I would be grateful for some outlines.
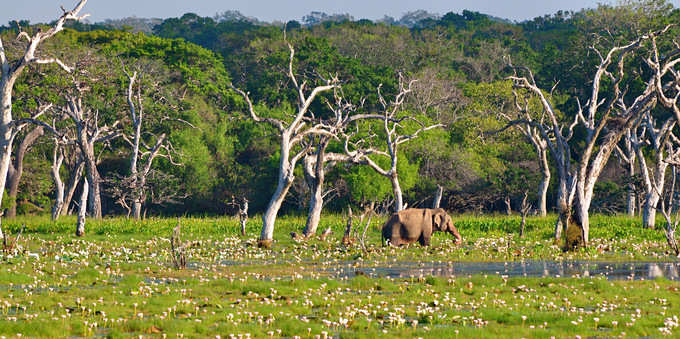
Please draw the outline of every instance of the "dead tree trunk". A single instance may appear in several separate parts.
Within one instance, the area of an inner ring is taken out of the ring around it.
[[[332,189],[328,190],[324,189],[325,181],[325,173],[338,162],[352,162],[351,158],[344,154],[332,153],[324,153],[327,146],[327,140],[318,145],[315,154],[306,156],[304,160],[304,165],[305,179],[310,190],[309,213],[303,233],[306,238],[309,238],[316,233],[321,217],[321,213],[329,195],[336,191]]]
[[[141,216],[142,202],[142,192],[139,192],[138,180],[140,180],[138,171],[137,164],[139,158],[141,138],[141,130],[143,118],[143,109],[140,90],[142,89],[138,89],[138,94],[137,98],[140,106],[139,113],[136,109],[133,100],[133,89],[134,83],[137,77],[137,71],[131,75],[127,74],[129,79],[128,96],[128,102],[134,131],[132,143],[132,150],[130,162],[130,174],[133,181],[132,186],[135,191],[133,194],[133,213],[134,219],[139,220]]]
[[[512,211],[511,200],[510,196],[506,196],[504,199],[504,202],[506,206],[506,215],[510,216],[511,214],[512,216]]]
[[[64,23],[68,20],[80,20],[87,16],[78,16],[80,11],[86,3],[86,0],[81,0],[72,11],[65,11],[52,27],[45,31],[39,30],[32,36],[25,32],[20,32],[17,39],[26,39],[27,45],[23,53],[19,59],[12,61],[8,59],[1,38],[0,42],[0,135],[0,203],[6,186],[7,176],[10,165],[13,140],[15,130],[14,119],[12,109],[12,102],[13,88],[17,80],[27,66],[39,64],[55,63],[68,72],[72,70],[60,60],[55,58],[48,58],[36,57],[35,54],[40,44],[45,40],[53,36],[62,30]]]
[[[556,203],[557,203],[558,217],[555,224],[554,233],[554,237],[556,241],[561,239],[567,228],[572,217],[572,207],[575,190],[575,179],[567,168],[566,171],[562,169],[558,170],[559,177],[558,182],[558,189]],[[566,168],[566,163],[562,165]],[[566,172],[566,174],[560,173],[562,172]]]
[[[395,201],[395,212],[398,212],[404,209],[403,195],[401,187],[399,181],[398,176],[398,172],[395,170],[390,177],[391,185],[392,185],[393,193]]]
[[[175,269],[181,270],[186,268],[186,248],[189,246],[189,242],[185,243],[182,243],[181,238],[181,225],[179,219],[177,225],[174,229],[170,239],[171,251],[171,255]]]
[[[310,106],[319,94],[332,90],[338,86],[338,79],[325,80],[325,84],[315,87],[307,96],[306,91],[307,82],[299,83],[293,71],[294,51],[292,45],[288,44],[290,55],[288,67],[288,76],[295,88],[298,95],[296,106],[296,113],[290,123],[280,119],[259,117],[247,93],[232,86],[232,88],[242,96],[246,102],[250,118],[257,122],[268,123],[278,130],[280,146],[280,160],[277,187],[263,215],[263,225],[258,245],[262,247],[270,247],[272,243],[276,216],[294,180],[294,170],[298,161],[310,151],[309,145],[301,145],[308,136],[329,134],[329,126],[322,123],[312,124],[308,116]]]
[[[15,152],[14,161],[10,162],[8,173],[8,190],[7,194],[10,199],[16,201],[19,186],[23,172],[23,163],[26,154],[40,136],[41,137],[44,133],[42,126],[36,126],[29,132],[25,136],[18,146]],[[17,204],[15,202],[5,213],[6,216],[12,218],[16,217]]]
[[[525,191],[520,210],[521,214],[520,234],[520,237],[523,237],[525,233],[526,217],[531,209],[531,204],[528,203],[528,191]]]
[[[325,171],[326,162],[325,155],[326,149],[330,141],[330,137],[325,136],[321,136],[314,155],[307,155],[304,159],[304,170],[305,180],[310,190],[310,197],[308,217],[303,231],[303,235],[308,238],[315,234],[319,224],[324,202],[324,191]]]
[[[30,147],[36,142],[39,137],[43,135],[43,131],[41,127],[35,127],[32,131],[27,134],[21,142],[16,150],[14,160],[10,164],[8,172],[8,197],[16,202],[16,198],[21,178],[23,174],[23,164],[24,158]],[[5,213],[6,216],[12,218],[16,216],[16,211],[17,205],[15,202]]]
[[[630,217],[634,217],[636,213],[636,195],[635,188],[633,183],[627,183],[627,194],[626,205],[627,213]],[[635,176],[635,172],[634,165],[630,165],[628,173],[629,177]]]
[[[246,235],[246,226],[248,218],[248,200],[244,198],[242,203],[239,207],[239,218],[241,233],[242,237]]]
[[[51,125],[37,119],[36,118],[50,109],[53,106],[50,104],[31,118],[27,118],[16,120],[17,124],[16,130],[19,131],[28,124],[32,124],[37,126],[24,140],[20,146],[17,156],[17,170],[10,168],[10,172],[17,171],[9,177],[20,177],[22,170],[23,154],[25,154],[27,148],[25,144],[35,142],[30,140],[34,137],[32,134],[39,129],[38,135],[42,135],[45,131],[49,132],[53,139],[54,145],[51,169],[51,173],[55,186],[55,201],[52,210],[52,219],[55,220],[67,209],[77,182],[73,184],[73,187],[69,187],[68,200],[64,201],[64,184],[61,179],[60,170],[65,158],[65,151],[66,145],[73,143],[74,139],[68,137],[68,133],[60,133],[57,129],[56,124],[57,120],[61,120],[61,117],[54,117]],[[81,167],[76,177],[80,177],[82,171]]]
[[[616,147],[617,154],[621,162],[624,163],[627,168],[629,178],[633,178],[635,175],[635,168],[638,154],[636,152],[635,140],[636,140],[639,127],[639,123],[632,127],[632,128],[625,132],[625,135],[623,139],[624,144],[624,148]],[[636,208],[636,191],[635,184],[631,181],[627,183],[626,206],[626,211],[628,215],[632,217],[635,216]],[[644,159],[640,160],[644,162]]]
[[[520,99],[518,93],[514,93],[517,120],[508,114],[502,112],[498,113],[512,124],[517,121],[526,120],[526,123],[514,123],[515,128],[521,132],[529,143],[534,146],[542,176],[538,188],[538,200],[537,205],[540,216],[547,216],[547,194],[551,178],[551,172],[548,160],[548,156],[549,146],[543,135],[541,130],[535,124],[543,120],[543,114],[532,113],[529,102],[525,97],[523,104]],[[541,118],[536,117],[537,115]]]
[[[443,188],[441,185],[437,185],[437,189],[433,200],[432,208],[435,209],[439,208],[440,206],[441,201],[443,193]]]
[[[83,108],[80,90],[76,83],[75,95],[66,95],[67,104],[64,109],[64,113],[74,122],[76,129],[76,133],[75,142],[78,147],[84,163],[85,171],[89,185],[89,194],[88,203],[91,216],[98,219],[102,217],[101,200],[101,177],[97,168],[97,159],[95,153],[95,143],[106,142],[119,136],[119,132],[115,130],[120,121],[115,121],[112,126],[98,126],[99,118],[99,112]]]
[[[680,214],[678,214],[678,206],[680,202],[678,201],[676,189],[677,177],[677,167],[680,163],[677,163],[677,158],[671,169],[672,176],[671,179],[671,184],[666,198],[661,200],[661,210],[666,220],[665,235],[668,244],[670,248],[674,253],[676,257],[680,257],[680,247],[678,246],[678,242],[675,235],[678,224],[680,224]]]
[[[649,66],[654,70],[654,80],[659,102],[665,107],[671,110],[675,117],[674,125],[680,123],[680,108],[677,104],[680,97],[680,89],[677,84],[680,84],[680,70],[677,69],[680,62],[680,45],[674,41],[675,50],[669,53],[659,53],[657,43],[657,35],[651,35],[652,47],[652,52],[650,56],[646,61]],[[675,184],[678,158],[680,151],[671,142],[676,143],[680,143],[677,137],[673,135],[671,127],[667,137],[662,141],[668,148],[668,155],[673,163],[673,188]],[[647,220],[644,225],[653,228],[654,220]],[[655,132],[653,126],[648,128],[651,132]],[[674,236],[675,228],[674,227],[672,234],[674,242],[675,240]],[[672,78],[665,82],[667,77]],[[648,216],[652,217],[651,210]],[[677,227],[678,220],[674,223]],[[659,152],[663,158],[663,152]],[[665,55],[663,58],[659,55]],[[659,146],[663,147],[663,143]],[[661,132],[664,132],[662,127]]]
[[[628,136],[633,132],[630,130],[626,132],[626,150],[628,155],[626,163],[628,166],[628,176],[631,178],[635,176],[635,170],[636,156],[635,151]],[[627,214],[632,217],[635,216],[636,210],[636,191],[635,186],[633,182],[629,182],[627,185],[627,199],[626,204],[627,210]]]
[[[133,132],[131,137],[123,136],[124,140],[128,142],[132,149],[130,159],[130,183],[132,212],[134,218],[138,220],[141,218],[143,205],[147,198],[147,182],[148,178],[151,173],[154,160],[159,156],[165,158],[174,165],[180,165],[173,161],[171,154],[171,146],[165,133],[157,135],[146,130],[144,134],[151,135],[153,144],[147,140],[151,146],[147,146],[143,139],[143,134],[142,127],[145,116],[144,103],[142,95],[142,87],[141,82],[136,71],[131,74],[124,68],[124,72],[128,78],[127,100],[131,119],[133,124]],[[136,82],[137,84],[137,90],[135,94],[134,88]]]
[[[69,215],[72,211],[70,207],[77,187],[79,183],[83,176],[84,168],[84,163],[79,155],[75,163],[69,167],[69,177],[65,189],[64,205],[61,211],[61,216]]]
[[[580,159],[576,189],[579,210],[578,211],[584,246],[587,246],[589,239],[589,210],[595,185],[608,160],[625,131],[631,128],[636,121],[642,118],[641,115],[656,103],[656,95],[652,83],[648,81],[647,88],[638,96],[629,108],[624,102],[623,93],[618,87],[624,76],[623,65],[626,51],[619,60],[619,75],[614,79],[615,87],[614,91],[617,99],[609,103],[609,107],[604,109],[605,114],[597,121],[597,114],[600,110],[601,101],[598,96],[599,88],[599,79],[597,75],[590,104],[588,117],[584,119],[588,134],[586,139],[587,146]],[[620,104],[624,108],[617,117],[610,116],[615,104]],[[601,133],[607,126],[608,132],[602,137]],[[599,69],[603,75],[606,70],[604,67]],[[603,63],[607,63],[606,58]],[[599,138],[603,141],[598,142]]]
[[[284,131],[281,136],[280,157],[279,171],[276,189],[263,215],[263,225],[259,239],[261,247],[270,247],[273,240],[273,236],[275,221],[279,210],[294,180],[294,168],[297,162],[303,153],[300,153],[291,159],[290,150],[290,137],[288,132]]]
[[[547,214],[547,198],[549,186],[551,178],[551,173],[548,161],[548,154],[547,143],[544,148],[543,147],[539,153],[539,161],[541,169],[542,175],[541,181],[539,185],[538,192],[538,212],[540,216],[545,217]]]
[[[571,216],[580,230],[580,238],[577,245],[587,246],[589,239],[589,211],[595,185],[610,156],[624,133],[642,118],[643,114],[656,104],[656,77],[663,77],[676,62],[670,60],[678,54],[671,53],[666,60],[655,62],[648,60],[654,73],[641,93],[634,97],[633,103],[628,104],[625,99],[632,96],[619,88],[625,76],[625,62],[628,56],[639,49],[643,42],[667,32],[668,27],[662,31],[649,33],[624,46],[611,48],[605,56],[598,52],[601,60],[593,79],[592,90],[585,107],[577,101],[579,108],[575,115],[576,119],[569,131],[570,136],[575,123],[581,123],[586,131],[585,146],[578,159],[576,171],[571,174],[575,183],[575,213]],[[529,71],[529,77],[510,77],[517,86],[527,89],[539,98],[551,122],[552,135],[559,143],[569,139],[562,136],[562,128],[556,117],[552,106],[543,93],[536,85],[532,75]],[[600,98],[600,88],[603,78],[607,78],[612,84],[605,99]],[[560,200],[560,209],[565,208],[567,213],[560,213],[568,224],[572,204],[567,201],[564,206]],[[559,169],[564,166],[563,158],[556,161]],[[547,129],[542,129],[544,139],[549,140]],[[567,247],[572,247],[576,242],[567,239]],[[551,146],[551,153],[556,154],[555,147]],[[659,53],[655,47],[653,52]],[[525,67],[521,71],[528,71]],[[541,124],[534,124],[540,128]],[[568,143],[564,148],[569,148]]]
[[[87,210],[88,194],[89,188],[90,186],[87,178],[83,178],[83,182],[81,195],[79,205],[79,210],[77,220],[76,236],[80,237],[84,235],[85,233],[86,214]]]
[[[382,107],[381,117],[382,123],[386,138],[384,142],[385,147],[384,150],[379,150],[363,147],[359,144],[367,140],[360,140],[357,142],[350,142],[352,135],[346,136],[345,145],[345,153],[349,156],[356,159],[360,159],[360,163],[367,165],[379,174],[389,179],[391,184],[394,197],[395,208],[395,212],[401,211],[404,207],[403,196],[398,174],[399,146],[415,138],[421,133],[435,128],[444,127],[440,123],[428,125],[408,115],[404,115],[401,111],[407,95],[412,92],[412,87],[415,81],[413,80],[406,84],[404,78],[399,74],[399,90],[392,101],[388,103],[382,94],[380,85],[378,88],[378,97]],[[387,157],[390,161],[389,167],[385,168],[382,167],[367,155],[372,154]],[[407,122],[412,122],[416,128],[411,134],[406,134],[403,125]],[[381,143],[373,141],[377,144]]]
[[[64,156],[58,141],[55,137],[54,148],[52,158],[51,174],[55,185],[55,199],[51,214],[52,220],[57,220],[61,213],[64,206],[64,184],[61,178],[60,171],[62,164],[64,160]]]
[[[375,202],[373,201],[365,207],[360,217],[359,223],[360,227],[366,217],[368,217],[360,238],[360,244],[363,252],[367,254],[366,235],[367,231],[370,226],[372,217],[375,215]]]
[[[654,229],[658,203],[663,194],[666,181],[665,177],[668,165],[667,158],[673,159],[676,154],[669,154],[670,139],[672,135],[672,131],[676,123],[674,116],[666,120],[661,127],[656,128],[650,113],[645,116],[645,125],[641,135],[632,135],[632,143],[639,159],[639,167],[645,191],[645,201],[642,211],[642,222],[644,228]],[[643,152],[643,148],[645,140],[649,140],[650,145],[649,149],[653,151],[654,155],[654,163],[651,172]],[[647,133],[647,138],[643,135]]]
[[[357,107],[349,103],[340,95],[338,90],[334,90],[335,106],[329,105],[335,113],[333,117],[325,121],[330,135],[320,135],[316,144],[316,151],[311,154],[307,154],[304,159],[304,169],[305,179],[310,191],[309,213],[303,234],[307,239],[316,233],[320,219],[323,207],[328,196],[336,191],[332,189],[328,190],[324,190],[325,178],[325,173],[338,163],[342,162],[354,165],[364,163],[361,158],[355,156],[351,157],[346,154],[325,152],[333,139],[331,135],[342,135],[351,123],[361,120],[380,120],[384,116],[377,114],[353,114],[357,109]]]
[[[238,199],[232,195],[231,202],[227,203],[227,206],[234,206],[237,210],[237,214],[239,218],[240,232],[242,236],[246,236],[246,228],[248,217],[249,202],[247,198],[242,198]]]
[[[514,81],[514,87],[527,90],[522,97],[517,90],[513,90],[516,107],[521,114],[519,119],[513,120],[508,116],[503,114],[509,121],[508,125],[496,133],[511,127],[516,126],[528,136],[528,140],[533,144],[539,154],[547,155],[549,149],[557,170],[557,186],[556,206],[558,210],[558,217],[555,223],[554,234],[556,241],[561,239],[567,227],[572,214],[572,206],[575,190],[575,174],[571,167],[571,148],[569,143],[574,134],[574,129],[578,122],[576,118],[571,124],[564,124],[558,120],[551,102],[536,85],[532,72],[528,68],[509,66],[515,70],[516,75],[508,78]],[[529,112],[529,102],[531,94],[539,98],[543,108],[543,113],[548,118],[535,119]],[[542,167],[547,167],[547,157],[541,159]],[[528,76],[520,77],[516,74],[522,71],[526,72]],[[539,194],[547,190],[547,184],[540,188]],[[548,180],[550,171],[543,171],[548,174]],[[519,103],[521,97],[524,104]],[[546,151],[542,151],[545,145]]]
[[[91,193],[88,196],[88,208],[92,217],[98,219],[102,217],[101,196],[101,178],[97,168],[96,158],[94,152],[94,143],[90,142],[86,135],[87,132],[79,128],[79,137],[78,142],[85,161],[85,170]]]

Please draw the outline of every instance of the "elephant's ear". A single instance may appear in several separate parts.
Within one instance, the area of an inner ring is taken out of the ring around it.
[[[433,212],[433,228],[434,230],[443,231],[442,226],[443,228],[444,223],[444,219],[442,215],[442,214],[437,211],[436,210],[434,214]]]

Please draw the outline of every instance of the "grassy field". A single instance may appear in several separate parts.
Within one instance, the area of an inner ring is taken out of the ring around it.
[[[340,215],[323,217],[320,230],[330,226],[334,232],[328,240],[293,241],[288,233],[301,230],[305,218],[289,216],[278,219],[273,249],[257,249],[258,218],[248,224],[248,237],[238,236],[237,220],[229,218],[182,218],[182,239],[192,243],[187,252],[188,268],[179,271],[171,264],[169,238],[177,219],[149,219],[141,223],[119,218],[88,222],[86,237],[73,238],[75,219],[66,218],[56,223],[43,216],[4,221],[5,230],[15,233],[23,223],[27,227],[16,250],[2,256],[0,267],[0,336],[58,337],[251,337],[256,338],[279,337],[321,338],[328,337],[495,337],[654,336],[679,334],[680,296],[678,283],[665,280],[633,281],[609,281],[604,278],[517,278],[493,275],[447,277],[373,278],[360,274],[337,279],[320,269],[340,262],[362,267],[410,262],[515,261],[532,259],[614,261],[671,261],[662,231],[642,230],[636,218],[593,216],[590,248],[564,254],[551,238],[553,218],[529,218],[526,237],[518,238],[519,218],[500,216],[459,216],[454,219],[464,239],[463,246],[455,246],[450,236],[437,234],[431,247],[387,248],[380,246],[378,229],[383,220],[375,220],[369,232],[365,251],[357,243],[344,247],[340,242],[345,222]]]

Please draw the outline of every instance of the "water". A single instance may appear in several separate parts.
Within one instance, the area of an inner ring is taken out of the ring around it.
[[[676,281],[680,280],[680,263],[676,262],[600,262],[578,261],[525,261],[521,262],[464,262],[430,263],[398,262],[368,267],[352,262],[333,262],[323,264],[315,270],[323,275],[339,278],[353,277],[359,275],[374,277],[402,278],[436,276],[441,277],[457,277],[472,275],[493,275],[513,277],[586,277],[603,276],[611,280],[645,280],[663,278]]]

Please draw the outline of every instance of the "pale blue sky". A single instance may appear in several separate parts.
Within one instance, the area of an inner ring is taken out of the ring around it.
[[[367,0],[298,0],[292,1],[250,0],[89,0],[84,11],[91,14],[90,20],[95,22],[110,18],[114,19],[132,16],[143,17],[176,17],[188,12],[193,12],[203,16],[210,16],[226,10],[240,10],[244,15],[255,17],[265,21],[281,20],[286,21],[291,19],[300,20],[302,16],[312,11],[322,11],[330,14],[337,13],[348,13],[357,18],[379,19],[386,15],[398,18],[405,12],[421,9],[436,13],[443,14],[450,11],[459,12],[465,9],[477,11],[499,17],[519,21],[553,13],[559,10],[578,10],[582,8],[594,7],[599,3],[616,3],[616,0],[438,0],[389,0],[385,1]],[[0,24],[5,24],[11,20],[28,19],[32,22],[46,22],[57,18],[61,13],[59,5],[72,9],[78,0],[22,0],[3,7],[0,13]],[[680,0],[670,0],[676,7],[680,7]]]

